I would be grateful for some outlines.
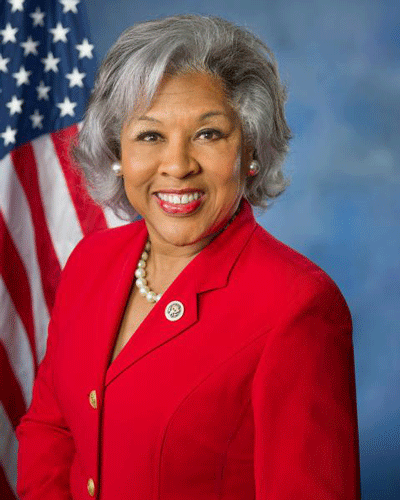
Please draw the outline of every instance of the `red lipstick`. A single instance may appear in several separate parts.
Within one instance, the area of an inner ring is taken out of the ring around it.
[[[194,213],[199,208],[203,201],[204,193],[200,192],[199,190],[186,188],[178,190],[172,189],[167,189],[158,192],[164,195],[175,195],[182,196],[185,194],[195,193],[199,193],[199,198],[185,203],[174,203],[168,200],[162,199],[155,192],[154,196],[158,204],[163,211],[169,215],[190,215]]]

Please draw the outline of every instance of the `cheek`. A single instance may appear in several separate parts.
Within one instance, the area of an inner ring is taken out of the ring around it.
[[[220,179],[221,181],[226,182],[233,178],[240,176],[241,155],[238,147],[230,145],[226,145],[225,147],[215,147],[214,149],[210,148],[209,150],[200,152],[203,154],[198,154],[197,158],[200,164],[204,166],[204,170],[207,170],[214,175],[216,179]]]
[[[133,182],[137,179],[144,178],[152,172],[155,161],[154,155],[152,155],[148,148],[135,147],[131,144],[127,145],[122,142],[121,159],[122,174]]]
[[[123,173],[124,182],[127,187],[139,187],[141,186],[150,180],[153,174],[153,170],[148,160],[147,162],[141,161],[137,158],[126,158],[122,157],[121,159],[122,175]]]
[[[243,177],[242,173],[241,164],[241,160],[240,156],[232,158],[229,162],[225,164],[219,165],[219,170],[218,168],[217,173],[219,180],[219,184],[225,187],[230,191],[236,191],[241,187]]]

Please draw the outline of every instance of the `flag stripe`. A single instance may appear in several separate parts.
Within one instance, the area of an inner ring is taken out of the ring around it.
[[[8,358],[23,394],[26,407],[30,404],[32,396],[32,392],[34,376],[34,366],[32,352],[26,332],[17,313],[3,281],[0,276],[0,303],[2,306],[2,313],[0,316],[0,341],[2,341],[7,352]]]
[[[0,386],[0,399],[13,427],[15,429],[21,418],[26,413],[26,407],[23,396],[22,391],[13,371],[8,358],[7,353],[2,341],[0,341],[0,378],[2,382]]]
[[[32,145],[27,143],[12,151],[11,156],[14,166],[25,192],[30,208],[34,224],[35,240],[35,245],[40,267],[42,285],[47,306],[50,312],[54,303],[55,293],[55,289],[59,280],[61,268],[54,249],[48,229],[39,188],[36,160],[33,151]],[[29,164],[29,168],[25,167]]]
[[[22,262],[12,240],[4,220],[2,213],[0,211],[0,271],[11,298],[19,315],[27,333],[32,352],[34,363],[35,373],[38,365],[35,345],[35,336],[32,309],[31,295],[28,277]],[[7,256],[7,262],[4,260]]]
[[[3,406],[0,401],[0,496],[1,500],[6,500],[11,499],[16,500],[16,489],[17,467],[16,461],[10,460],[10,457],[16,456],[17,452],[18,444],[16,437],[11,424],[4,410]]]
[[[78,125],[72,125],[61,132],[55,132],[51,134],[52,139],[56,150],[59,161],[64,173],[66,180],[78,217],[82,230],[85,235],[95,230],[103,229],[107,228],[107,222],[102,210],[89,196],[83,184],[81,175],[74,169],[70,154],[71,142],[78,132]]]
[[[0,208],[12,240],[13,241],[28,276],[30,285],[36,346],[37,359],[40,362],[44,354],[47,328],[49,316],[44,296],[41,282],[39,265],[35,249],[35,239],[32,219],[27,199],[20,183],[9,154],[4,159],[0,161]],[[26,295],[20,299],[27,300]]]
[[[73,202],[52,140],[50,136],[47,134],[32,141],[32,144],[38,168],[38,174],[40,189],[42,196],[47,223],[55,250],[59,261],[62,267],[64,266],[68,257],[73,249],[83,236],[81,228]]]

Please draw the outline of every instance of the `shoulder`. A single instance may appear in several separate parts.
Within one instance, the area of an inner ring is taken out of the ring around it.
[[[76,246],[71,254],[72,258],[74,253],[79,253],[81,257],[88,251],[98,248],[116,248],[121,245],[123,246],[143,230],[145,226],[143,219],[122,226],[96,231],[84,237]]]
[[[300,274],[309,276],[313,276],[317,279],[330,280],[330,277],[316,264],[304,255],[279,240],[258,224],[254,232],[249,246],[249,250],[260,266],[268,266],[269,271],[273,272],[274,270],[291,278]]]
[[[258,224],[246,247],[238,264],[242,272],[245,272],[249,288],[259,291],[258,298],[259,306],[267,300],[274,310],[280,315],[284,311],[293,311],[316,306],[320,309],[331,310],[336,310],[339,316],[350,318],[350,312],[343,296],[339,288],[332,278],[321,268],[305,256],[277,239]]]
[[[57,296],[56,303],[62,301],[67,297],[73,296],[73,290],[77,290],[78,286],[80,291],[89,290],[98,284],[107,273],[109,273],[114,264],[117,265],[119,260],[125,255],[136,248],[141,236],[146,230],[143,219],[123,226],[97,231],[86,236],[79,242],[71,253],[62,271],[60,281],[57,288]]]
[[[106,261],[114,254],[128,245],[134,244],[136,238],[145,228],[144,222],[141,220],[122,226],[96,231],[86,236],[79,242],[71,253],[68,259],[63,272],[68,273],[73,267],[94,263],[98,264],[102,261]]]

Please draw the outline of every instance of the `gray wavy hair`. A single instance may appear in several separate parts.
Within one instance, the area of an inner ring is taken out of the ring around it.
[[[99,69],[80,133],[78,142],[71,151],[84,172],[90,193],[97,202],[111,208],[118,217],[127,220],[135,219],[137,214],[126,197],[122,178],[115,175],[111,167],[121,157],[120,135],[124,121],[131,116],[140,99],[149,108],[163,76],[195,71],[206,72],[221,79],[227,91],[230,101],[236,110],[241,121],[244,139],[255,149],[255,157],[260,165],[259,175],[247,179],[244,195],[251,204],[263,210],[269,205],[269,201],[280,195],[291,182],[283,175],[282,166],[287,153],[291,133],[284,116],[284,106],[287,94],[279,76],[276,60],[270,49],[258,38],[247,30],[220,18],[195,15],[178,15],[159,20],[143,22],[125,30],[108,52]]]

